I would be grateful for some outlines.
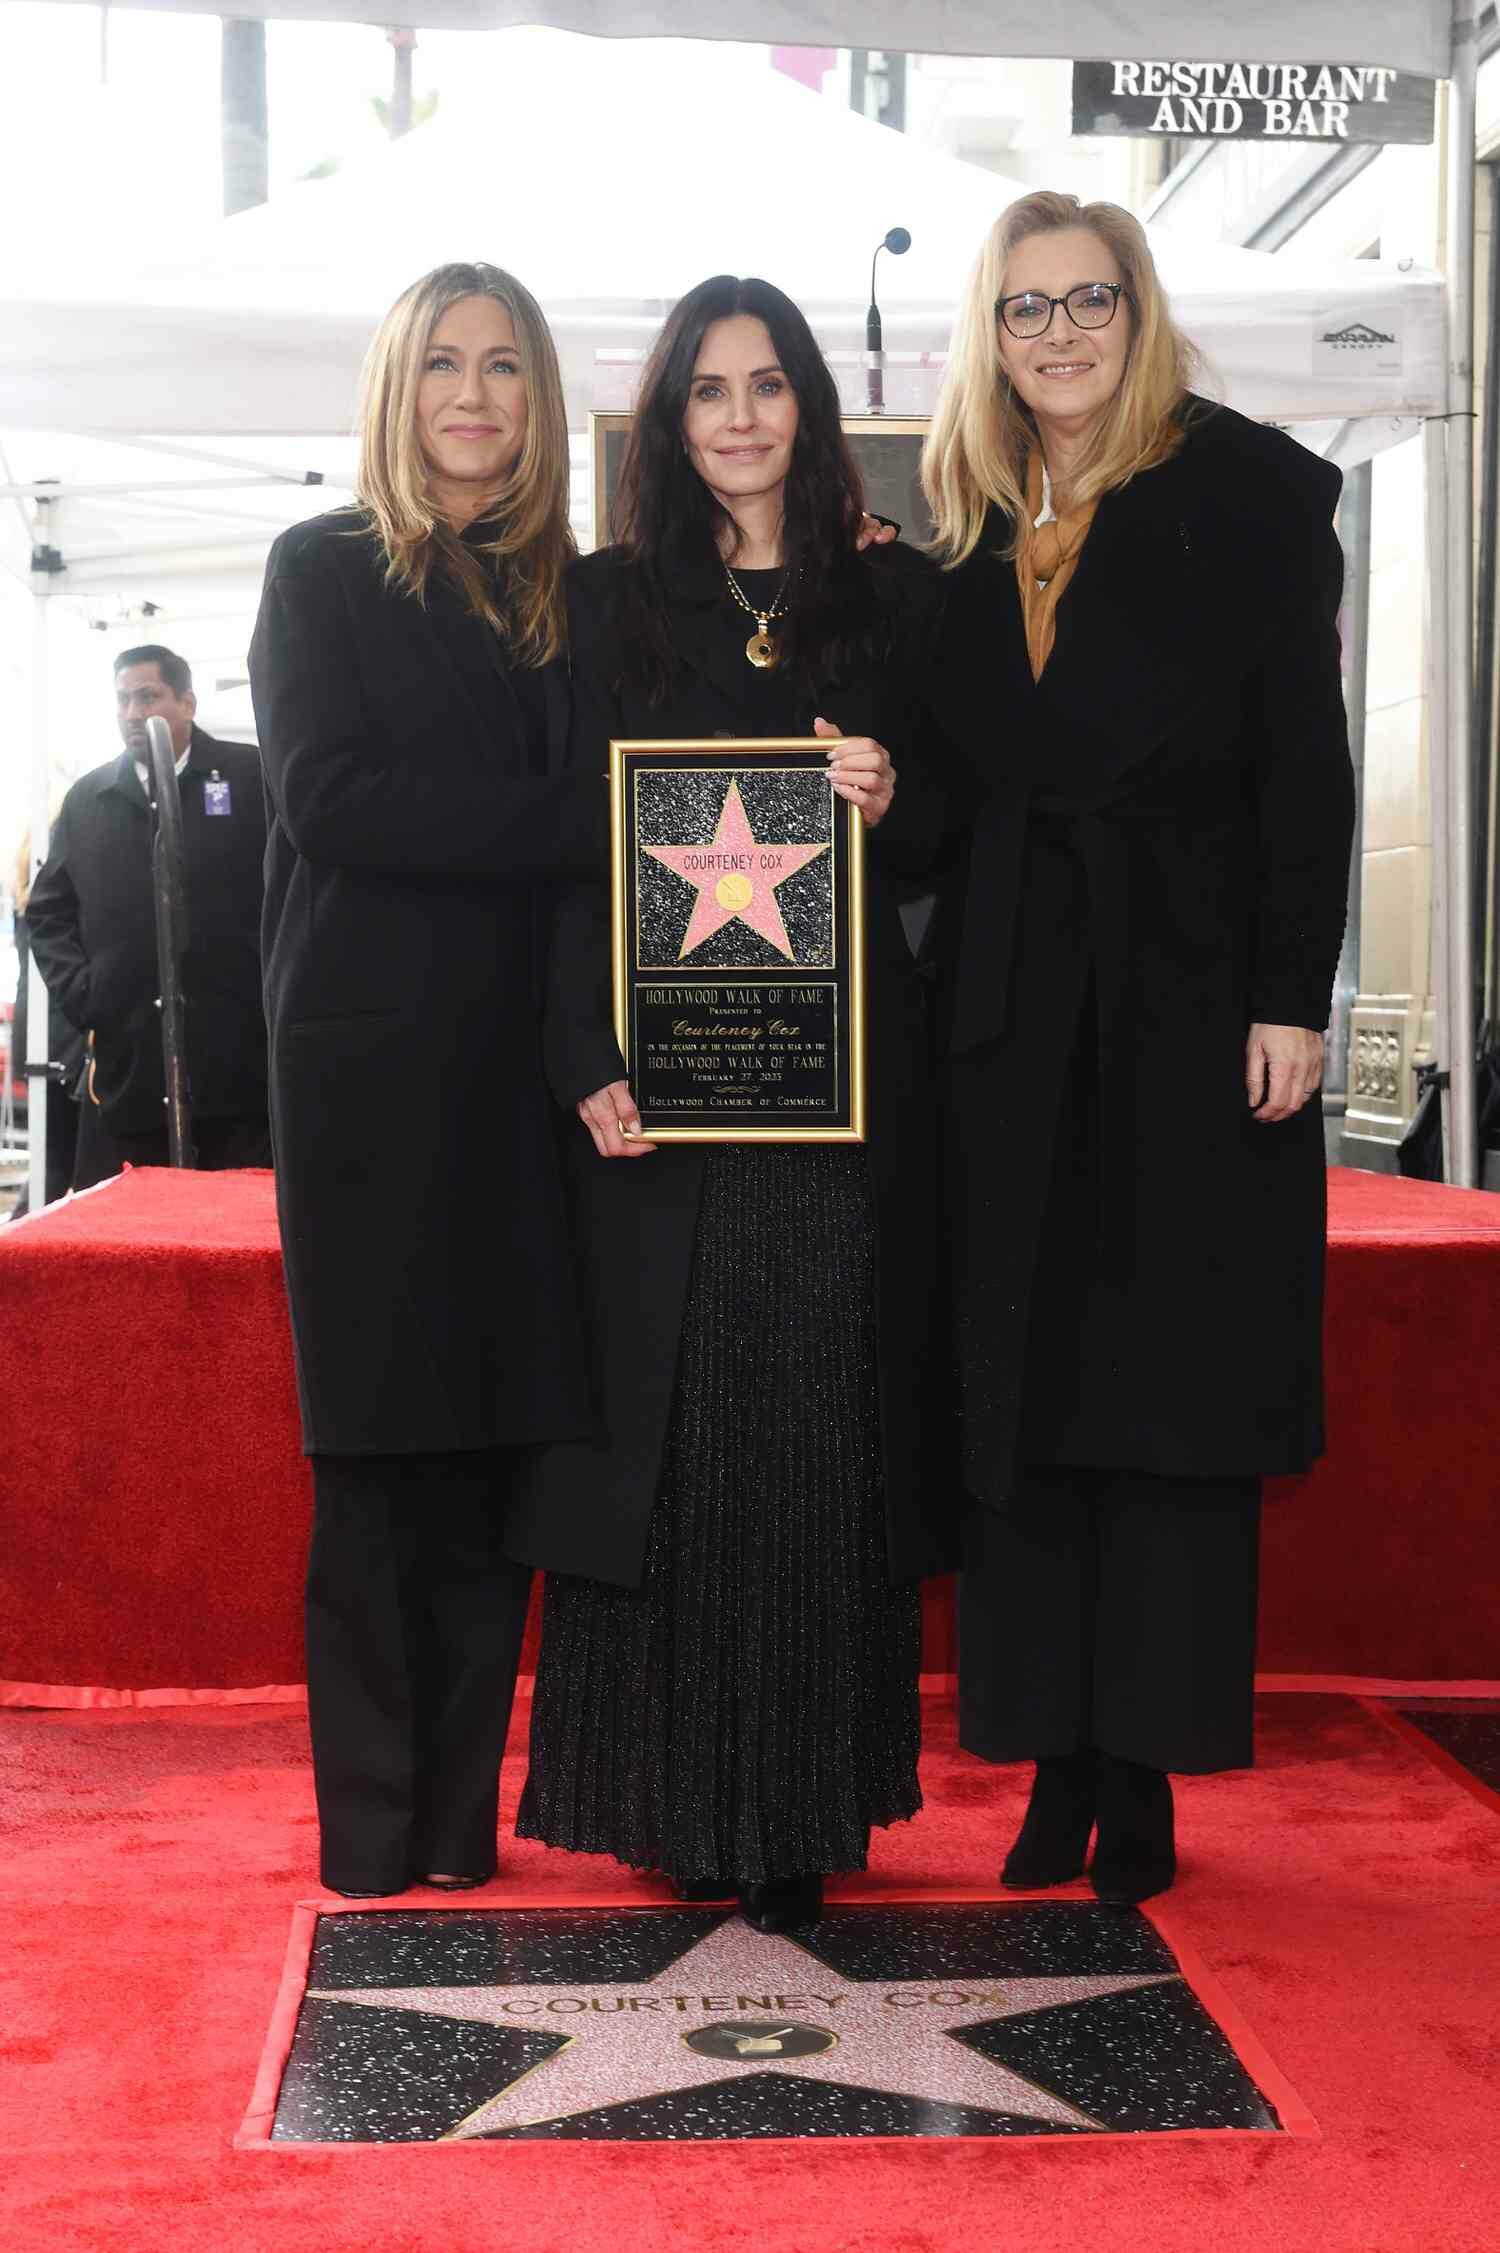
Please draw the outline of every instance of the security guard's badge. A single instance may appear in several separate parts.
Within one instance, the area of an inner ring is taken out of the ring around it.
[[[231,790],[230,783],[215,770],[206,782],[204,791],[205,811],[206,816],[230,816],[232,811]]]

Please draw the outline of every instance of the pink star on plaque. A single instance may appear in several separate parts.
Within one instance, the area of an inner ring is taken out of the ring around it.
[[[753,836],[736,781],[731,781],[712,842],[705,845],[645,845],[642,849],[697,889],[697,896],[679,954],[680,961],[736,916],[790,960],[794,958],[775,893],[781,884],[830,848],[828,844],[764,843]]]

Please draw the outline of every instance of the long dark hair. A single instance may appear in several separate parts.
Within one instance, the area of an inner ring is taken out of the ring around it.
[[[778,634],[781,667],[809,685],[814,672],[833,676],[870,634],[873,610],[854,544],[864,510],[861,481],[842,431],[838,390],[804,315],[785,294],[763,279],[718,274],[699,284],[673,307],[647,362],[612,508],[611,530],[633,568],[624,575],[622,628],[627,663],[655,702],[665,697],[674,667],[666,578],[673,558],[715,557],[722,534],[739,539],[734,522],[692,465],[683,442],[683,422],[695,367],[707,329],[723,319],[744,314],[763,322],[798,405],[798,423],[784,496],[784,554],[791,600]]]

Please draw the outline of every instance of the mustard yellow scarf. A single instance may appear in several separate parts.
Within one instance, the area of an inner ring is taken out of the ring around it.
[[[1028,467],[1026,513],[1015,561],[1032,678],[1039,680],[1054,646],[1057,605],[1069,583],[1094,516],[1095,503],[1068,511],[1039,527],[1033,522],[1043,505],[1043,459],[1039,449],[1032,452]]]

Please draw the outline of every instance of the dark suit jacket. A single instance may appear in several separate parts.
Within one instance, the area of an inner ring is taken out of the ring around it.
[[[27,907],[34,952],[51,991],[74,1026],[95,1035],[95,1091],[112,1134],[136,1134],[163,1127],[164,1076],[151,864],[153,816],[129,751],[81,778],[67,793]],[[265,1116],[266,1039],[260,994],[258,943],[266,821],[259,755],[253,748],[217,741],[195,726],[180,784],[189,936],[183,968],[189,1100],[196,1116],[209,1118]],[[215,774],[229,786],[229,812],[211,815],[205,786]]]
[[[811,734],[814,715],[885,742],[899,770],[895,809],[870,837],[867,895],[869,1161],[877,1218],[877,1286],[888,1547],[894,1577],[912,1577],[950,1563],[953,1489],[939,1456],[936,1279],[936,1111],[929,986],[910,955],[898,914],[896,871],[919,875],[940,832],[941,782],[926,773],[917,736],[917,679],[935,621],[939,592],[934,568],[912,550],[892,547],[866,559],[877,603],[894,625],[891,656],[805,691],[750,671],[740,635],[723,635],[724,580],[718,561],[685,562],[669,586],[678,669],[664,704],[627,685],[615,602],[623,566],[616,551],[602,551],[574,567],[568,600],[575,701],[571,759],[603,800],[610,737]],[[548,1071],[566,1128],[565,1156],[595,1369],[599,1428],[594,1443],[550,1448],[531,1468],[514,1522],[514,1550],[530,1562],[628,1585],[638,1581],[666,1435],[707,1152],[701,1145],[663,1145],[647,1159],[602,1161],[573,1112],[577,1099],[625,1075],[610,1016],[608,891],[602,862],[595,883],[567,891],[555,922],[547,1016]]]
[[[48,1060],[63,1067],[65,1079],[50,1083],[53,1100],[59,1105],[77,1099],[86,1069],[86,1052],[82,1033],[68,1021],[56,997],[49,989],[48,1026]],[[14,941],[18,965],[18,979],[12,1019],[10,1051],[13,1077],[25,1084],[29,1033],[29,985],[30,940],[24,910],[14,916]]]
[[[516,683],[494,634],[439,584],[424,605],[385,584],[383,561],[352,510],[302,523],[274,543],[249,664],[272,811],[263,935],[278,1197],[307,1449],[352,1454],[459,1450],[570,1435],[587,1423],[578,1324],[550,1102],[542,1080],[534,936],[537,882],[598,864],[606,848],[603,799],[584,779],[548,774],[547,738],[560,748],[566,726],[566,682],[556,666]]]
[[[1341,551],[1330,522],[1340,475],[1288,438],[1225,409],[1191,402],[1187,440],[1173,458],[1102,501],[1057,616],[1056,645],[1039,684],[1030,677],[1014,562],[1002,559],[1003,519],[955,574],[931,693],[954,749],[968,760],[976,810],[943,952],[943,1015],[950,1058],[950,1211],[970,1488],[993,1500],[1008,1491],[1018,1443],[1037,1457],[1182,1474],[1278,1473],[1302,1468],[1321,1446],[1321,1328],[1325,1187],[1320,1106],[1276,1126],[1257,1125],[1247,1109],[1243,1051],[1252,1021],[1324,1028],[1344,926],[1353,801],[1340,672]]]

